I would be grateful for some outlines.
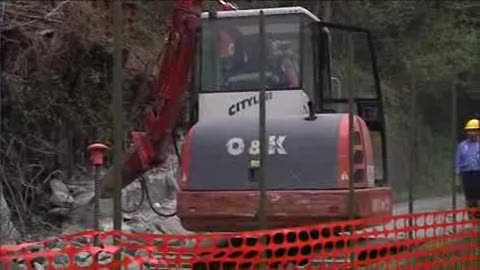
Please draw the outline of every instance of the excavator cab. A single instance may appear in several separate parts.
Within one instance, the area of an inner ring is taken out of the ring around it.
[[[202,14],[202,26],[198,36],[190,113],[190,129],[186,135],[181,157],[182,174],[181,191],[178,195],[178,214],[187,229],[198,231],[236,231],[257,228],[258,180],[249,170],[249,158],[259,152],[258,130],[259,126],[259,89],[264,85],[266,92],[266,130],[268,141],[266,163],[267,213],[270,227],[298,226],[329,220],[342,220],[348,218],[349,181],[354,181],[356,217],[387,215],[392,212],[390,187],[380,187],[387,182],[385,130],[381,92],[369,32],[362,29],[324,23],[306,9],[297,7],[256,10],[237,10]],[[349,169],[349,88],[353,89],[354,130],[353,135],[353,173]],[[263,11],[264,34],[260,34],[260,11]],[[265,46],[265,62],[260,59],[260,46]],[[263,80],[260,71],[260,64],[265,65]],[[348,64],[352,67],[348,73]]]

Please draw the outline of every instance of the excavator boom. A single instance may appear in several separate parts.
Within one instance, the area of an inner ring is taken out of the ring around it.
[[[193,65],[196,31],[201,24],[201,0],[177,0],[175,6],[166,43],[158,59],[159,70],[155,79],[153,91],[151,97],[152,102],[145,115],[144,126],[145,132],[135,132],[131,134],[132,143],[125,153],[122,166],[122,188],[134,181],[141,174],[155,166],[159,165],[163,162],[169,136],[174,128],[178,114],[182,104],[182,96],[188,88],[189,76]],[[102,179],[102,197],[112,197],[115,180],[113,172],[111,169]],[[225,1],[219,0],[220,10],[234,10],[235,6]]]

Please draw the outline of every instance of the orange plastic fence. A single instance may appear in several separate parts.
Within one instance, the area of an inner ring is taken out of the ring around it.
[[[348,269],[363,267],[362,269],[442,269],[442,266],[461,265],[463,269],[480,269],[480,244],[479,223],[471,218],[475,213],[475,209],[461,209],[463,210],[434,212],[350,221],[293,228],[235,233],[205,234],[184,236],[170,235],[134,234],[118,232],[100,232],[90,231],[69,235],[65,235],[39,242],[10,246],[1,246],[0,251],[0,269],[110,269],[122,266],[126,269],[299,269],[291,266],[304,266],[300,269]],[[95,236],[99,238],[100,246],[93,245]],[[380,226],[370,227],[376,224],[385,224]]]

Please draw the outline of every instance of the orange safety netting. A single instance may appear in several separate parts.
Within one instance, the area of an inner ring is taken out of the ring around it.
[[[201,234],[195,235],[170,235],[134,234],[119,232],[102,232],[90,231],[69,235],[65,235],[39,242],[0,247],[0,269],[110,269],[123,266],[127,269],[298,269],[298,265],[305,269],[349,269],[361,267],[367,269],[442,269],[442,266],[462,266],[458,269],[480,269],[480,239],[479,222],[471,218],[476,213],[474,209],[453,210],[357,220],[292,228],[234,233]],[[99,245],[95,245],[94,238],[98,237]]]

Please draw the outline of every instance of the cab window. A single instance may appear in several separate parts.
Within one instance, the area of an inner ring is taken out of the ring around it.
[[[201,92],[224,92],[257,90],[260,86],[259,75],[260,53],[259,16],[251,17],[244,17],[209,19],[204,20],[202,24],[201,47],[199,51],[200,66],[197,70]],[[300,16],[295,15],[271,16],[265,16],[265,39],[266,53],[265,82],[268,90],[293,89],[301,89],[300,58]]]

